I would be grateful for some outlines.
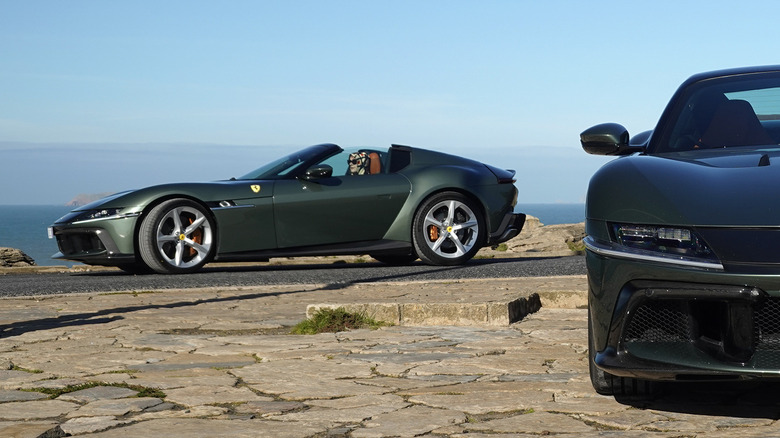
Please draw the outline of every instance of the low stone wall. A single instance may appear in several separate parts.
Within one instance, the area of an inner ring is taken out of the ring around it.
[[[316,304],[308,305],[306,312],[307,318],[311,318],[318,312],[324,309],[334,310],[342,307],[347,312],[364,314],[376,320],[400,326],[437,326],[442,325],[465,326],[506,326],[519,321],[529,314],[534,313],[542,307],[540,296],[534,293],[526,297],[520,297],[505,301],[473,302],[469,303],[459,302],[427,302],[423,303],[401,302],[328,304]]]

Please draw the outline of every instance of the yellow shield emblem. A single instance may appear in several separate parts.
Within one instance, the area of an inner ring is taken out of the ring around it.
[[[254,193],[259,193],[261,189],[261,186],[259,185],[251,185],[250,187]]]

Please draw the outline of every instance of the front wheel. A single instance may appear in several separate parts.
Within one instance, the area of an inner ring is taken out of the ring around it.
[[[412,235],[415,251],[421,260],[431,265],[460,265],[471,259],[483,245],[486,231],[483,218],[477,205],[467,197],[457,192],[444,192],[435,195],[425,201],[419,208],[414,217]]]
[[[211,218],[202,206],[188,199],[172,199],[155,206],[143,221],[140,228],[138,242],[140,256],[146,265],[156,272],[166,274],[187,273],[196,271],[213,258],[215,250],[215,227]]]

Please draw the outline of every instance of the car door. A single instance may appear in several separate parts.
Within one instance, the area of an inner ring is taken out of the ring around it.
[[[382,173],[384,174],[350,176],[333,176],[310,180],[291,179],[276,182],[274,197],[274,217],[278,247],[283,248],[378,240],[384,236],[408,197],[411,189],[409,181],[403,175]]]

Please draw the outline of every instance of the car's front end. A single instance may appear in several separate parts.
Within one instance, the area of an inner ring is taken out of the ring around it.
[[[581,145],[590,154],[622,156],[604,165],[591,179],[586,202],[586,254],[589,288],[589,335],[591,380],[596,390],[606,394],[630,393],[652,380],[682,381],[757,378],[780,378],[780,236],[780,193],[776,189],[780,176],[780,66],[713,72],[691,76],[674,94],[654,130],[630,139],[624,127],[611,123],[594,126],[580,134]]]
[[[603,393],[615,393],[614,384],[598,384],[627,378],[643,380],[698,380],[780,376],[780,250],[780,209],[772,208],[771,196],[755,187],[767,187],[780,177],[780,165],[759,165],[762,159],[780,162],[780,152],[757,148],[743,148],[725,152],[670,153],[655,156],[637,155],[620,158],[605,165],[591,179],[587,201],[586,238],[589,297],[590,336],[594,386]]]
[[[122,264],[130,264],[135,262],[133,239],[137,220],[143,210],[139,207],[116,207],[112,201],[123,194],[118,194],[78,208],[58,219],[48,230],[50,238],[55,238],[60,252],[53,255],[53,259],[70,260],[92,265],[107,265],[114,266]]]
[[[718,228],[678,227],[612,223],[598,220],[588,220],[586,241],[590,307],[595,366],[614,376],[656,380],[691,380],[780,376],[780,257],[756,251],[753,257],[736,261],[729,260],[746,242],[764,239],[777,241],[780,228]],[[694,246],[709,253],[708,257],[686,256]]]

